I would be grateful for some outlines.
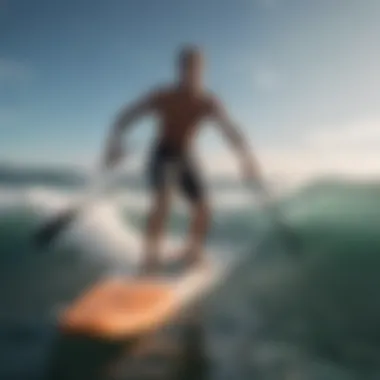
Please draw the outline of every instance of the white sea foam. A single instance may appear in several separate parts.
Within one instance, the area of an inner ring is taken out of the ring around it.
[[[100,198],[89,204],[79,216],[59,238],[57,244],[66,246],[89,254],[93,257],[108,258],[112,260],[118,260],[128,265],[134,265],[141,260],[143,248],[142,244],[143,240],[142,232],[128,221],[125,211],[130,211],[140,216],[145,216],[151,200],[147,192],[140,192],[123,190]],[[33,213],[40,224],[76,203],[84,195],[79,191],[34,186],[34,187],[14,189],[6,188],[0,189],[0,210],[8,212],[14,208],[23,210],[27,213]],[[252,195],[245,191],[214,191],[212,195],[212,205],[215,211],[224,210],[241,210],[252,204]],[[163,258],[169,258],[177,255],[183,242],[183,236],[177,236],[169,235],[163,244],[162,253]],[[176,196],[176,213],[186,215],[187,211],[186,203],[182,201],[180,197]],[[185,223],[183,233],[186,233]]]

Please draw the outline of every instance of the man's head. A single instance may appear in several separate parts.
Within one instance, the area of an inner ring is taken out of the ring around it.
[[[202,86],[204,58],[202,51],[198,47],[194,46],[184,46],[180,51],[178,57],[178,62],[179,74],[181,83],[189,87],[197,88]]]

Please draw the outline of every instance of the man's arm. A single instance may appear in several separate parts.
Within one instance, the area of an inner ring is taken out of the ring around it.
[[[258,181],[261,176],[259,165],[257,160],[253,153],[250,150],[246,140],[235,124],[231,119],[222,103],[218,99],[214,98],[211,100],[210,115],[212,120],[214,120],[225,138],[236,152],[241,160],[243,172],[243,174],[247,180],[257,179]]]
[[[122,148],[121,139],[124,132],[128,128],[137,120],[154,110],[158,99],[158,93],[150,93],[132,104],[126,106],[120,111],[111,127],[111,130],[106,145],[105,155],[103,161],[103,165],[107,167],[111,166],[122,157]]]

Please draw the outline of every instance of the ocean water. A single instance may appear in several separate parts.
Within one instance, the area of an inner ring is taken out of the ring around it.
[[[302,255],[297,255],[272,222],[269,214],[259,209],[252,195],[244,191],[239,184],[226,181],[211,184],[214,216],[208,243],[214,250],[234,255],[248,254],[245,263],[228,283],[221,287],[205,308],[206,312],[190,329],[184,340],[188,354],[182,361],[181,373],[175,378],[212,379],[309,379],[321,380],[380,379],[380,298],[377,293],[380,286],[380,184],[339,180],[317,180],[287,192],[278,198],[278,205],[301,241]],[[125,379],[130,369],[123,361],[111,371],[88,370],[104,360],[108,366],[115,348],[94,351],[95,343],[90,343],[89,353],[73,354],[81,342],[62,352],[62,338],[55,325],[58,311],[77,297],[85,288],[113,271],[130,273],[139,262],[141,235],[149,202],[142,179],[130,177],[119,181],[111,193],[98,201],[72,225],[52,247],[42,250],[32,246],[31,237],[37,226],[51,215],[71,204],[80,193],[88,177],[82,173],[56,170],[27,170],[0,167],[0,379],[41,379],[52,378]],[[188,222],[185,205],[177,201],[169,222],[170,238],[168,245],[180,242],[186,232]],[[52,375],[51,369],[58,358],[64,365]],[[84,373],[84,362],[91,362]],[[69,361],[70,352],[76,359]]]

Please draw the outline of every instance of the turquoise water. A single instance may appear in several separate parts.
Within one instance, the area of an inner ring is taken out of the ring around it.
[[[280,205],[302,242],[303,252],[301,257],[294,257],[277,230],[250,205],[217,209],[214,225],[210,235],[210,243],[229,247],[231,254],[238,254],[240,248],[258,240],[265,230],[268,235],[257,254],[256,250],[228,287],[216,295],[201,325],[207,345],[203,344],[203,363],[209,361],[208,365],[198,367],[199,357],[194,351],[190,354],[185,372],[188,377],[215,379],[235,378],[250,379],[380,379],[380,301],[377,292],[380,287],[380,184],[337,181],[318,181],[279,201]],[[18,178],[17,193],[7,188],[8,200],[1,203],[0,222],[0,286],[0,379],[43,379],[51,363],[53,354],[60,338],[54,324],[56,309],[72,300],[85,288],[113,268],[130,265],[127,259],[116,255],[118,235],[105,234],[104,243],[115,255],[94,253],[93,248],[86,237],[92,227],[62,241],[47,251],[36,250],[30,243],[30,234],[44,218],[41,204],[29,192],[37,186],[30,177],[24,182]],[[127,230],[131,227],[140,228],[144,222],[144,214],[132,203],[125,202],[117,207],[117,221],[105,213],[100,215],[96,228],[100,230],[116,223]],[[184,232],[187,221],[185,214],[175,211],[171,224],[172,234]],[[39,188],[50,186],[49,194],[61,193],[66,181],[60,178],[57,184],[51,177],[48,184],[38,183]],[[44,199],[44,209],[52,211],[54,207],[43,196],[37,199]],[[84,355],[75,357],[77,366],[89,359]]]

